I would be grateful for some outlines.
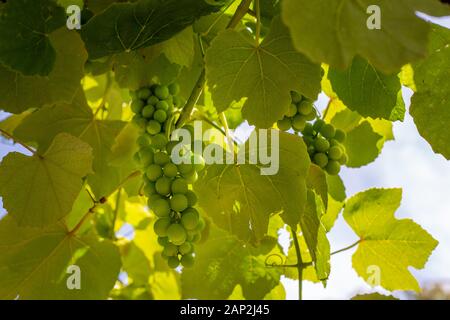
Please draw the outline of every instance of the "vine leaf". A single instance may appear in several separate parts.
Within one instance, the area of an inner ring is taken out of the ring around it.
[[[0,12],[0,62],[12,69],[19,72],[24,75],[36,75],[45,76],[49,75],[53,68],[55,63],[56,52],[48,35],[65,24],[66,19],[66,15],[63,9],[57,5],[53,0],[16,0],[14,1],[8,1]]]
[[[0,221],[0,247],[2,251],[0,258],[0,299],[7,299],[68,299],[106,299],[110,290],[113,288],[120,270],[120,255],[115,245],[108,241],[99,241],[94,235],[70,235],[64,226],[60,223],[41,229],[19,227],[13,219],[8,216]],[[72,283],[69,278],[75,272],[69,266],[78,266],[80,273],[80,288],[75,290],[69,290],[68,284]]]
[[[188,27],[168,40],[158,45],[161,51],[167,58],[171,62],[188,68],[192,65],[194,57],[194,35],[192,27]]]
[[[226,110],[232,102],[238,102],[243,98],[247,98],[242,111],[244,117],[252,124],[262,128],[270,127],[286,113],[291,102],[290,91],[294,90],[314,100],[320,91],[321,70],[319,65],[314,64],[293,48],[288,30],[282,23],[278,16],[273,21],[270,32],[260,45],[247,34],[232,30],[227,30],[219,34],[212,43],[206,54],[206,71],[208,83],[215,105],[219,112]]]
[[[219,10],[221,6],[214,6],[208,5],[205,1],[191,0],[142,0],[132,3],[116,3],[109,6],[106,10],[95,16],[83,27],[81,33],[85,43],[91,59],[96,59],[113,54],[125,52],[129,52],[156,44],[169,39],[176,34],[192,24],[197,18]]]
[[[8,112],[15,113],[20,113],[30,108],[38,108],[60,102],[70,103],[80,85],[80,81],[84,75],[83,69],[87,56],[83,43],[78,34],[63,28],[51,34],[49,38],[53,44],[57,53],[55,63],[53,69],[47,77],[33,76],[24,76],[5,67],[0,65],[0,108]]]
[[[341,0],[285,0],[282,4],[282,14],[284,22],[290,28],[295,48],[316,62],[324,62],[336,68],[347,69],[353,58],[358,54],[365,58],[377,69],[387,73],[394,72],[409,62],[425,57],[427,52],[426,47],[430,27],[427,22],[423,21],[416,15],[416,11],[420,11],[434,15],[448,15],[450,10],[437,0],[424,1],[420,0],[399,0],[394,2],[387,0],[374,1],[370,0],[351,1]],[[381,30],[372,30],[367,27],[367,21],[371,15],[366,13],[368,8],[374,4],[378,5],[381,11]]]
[[[332,68],[329,71],[328,76],[334,90],[338,96],[349,109],[357,112],[364,117],[381,118],[393,121],[404,119],[404,109],[396,111],[398,95],[401,88],[400,80],[396,73],[386,75],[378,71],[365,60],[359,57],[355,57],[348,69],[344,71]]]
[[[448,124],[450,123],[450,110],[449,106],[450,98],[450,85],[448,80],[450,77],[450,30],[433,24],[433,30],[430,41],[430,54],[428,58],[420,62],[413,65],[414,71],[414,80],[418,91],[413,95],[411,102],[410,112],[421,135],[432,147],[434,152],[442,154],[446,159],[450,159],[450,129]]]
[[[240,241],[235,237],[224,231],[214,227],[211,232],[206,242],[196,247],[197,254],[195,268],[183,270],[181,279],[183,299],[193,298],[202,299],[224,299],[228,298],[236,286],[240,285],[242,289],[243,295],[246,299],[261,299],[269,292],[279,284],[280,277],[281,273],[279,268],[268,268],[265,264],[265,256],[277,242],[275,238],[267,238],[267,246],[262,246],[258,248],[253,248],[250,244]]]
[[[15,152],[7,155],[0,165],[0,194],[3,198],[4,206],[10,215],[15,218],[19,226],[32,226],[41,227],[54,223],[71,212],[72,206],[82,187],[82,178],[91,172],[92,162],[92,150],[90,146],[75,137],[63,133],[57,135],[46,152],[41,155],[28,156]]]
[[[420,290],[418,283],[408,269],[409,265],[417,269],[422,269],[438,242],[416,223],[409,219],[395,219],[394,214],[400,205],[402,194],[401,189],[372,189],[358,194],[347,201],[344,212],[344,219],[361,239],[357,250],[353,256],[353,267],[360,276],[370,283],[372,273],[367,270],[374,266],[380,269],[379,275],[380,283],[371,283],[375,285],[380,285],[388,290]]]
[[[215,164],[208,166],[203,175],[195,185],[195,191],[203,195],[199,200],[201,206],[214,221],[216,225],[231,232],[244,241],[251,239],[261,240],[267,232],[270,215],[281,213],[285,222],[292,226],[296,226],[299,222],[301,213],[306,203],[306,178],[310,164],[310,160],[303,142],[298,136],[280,132],[279,147],[279,172],[274,175],[261,175],[261,166],[253,164]],[[252,153],[265,152],[263,148],[255,149],[248,145],[245,146],[247,155]],[[267,154],[275,151],[270,144],[270,136]],[[256,135],[257,131],[251,134]]]

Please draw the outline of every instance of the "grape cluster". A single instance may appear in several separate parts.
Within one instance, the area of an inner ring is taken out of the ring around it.
[[[284,118],[278,121],[277,124],[278,128],[283,131],[287,131],[292,128],[294,131],[298,132],[302,131],[305,127],[307,122],[314,120],[317,116],[317,114],[312,101],[294,91],[291,91],[291,104],[287,113]]]
[[[153,226],[155,232],[158,236],[158,243],[163,246],[162,256],[166,259],[171,269],[179,266],[190,267],[194,264],[194,244],[201,239],[201,233],[205,227],[205,222],[194,207],[197,202],[197,197],[191,186],[198,178],[198,172],[204,168],[204,161],[202,157],[193,153],[189,150],[187,156],[192,161],[176,165],[172,160],[171,156],[173,148],[180,142],[168,140],[173,113],[181,104],[181,99],[177,96],[180,87],[176,84],[172,84],[168,86],[155,85],[142,88],[132,94],[133,100],[131,107],[135,115],[133,120],[142,130],[137,142],[140,148],[135,157],[142,167],[144,183],[144,193],[148,198],[148,205],[158,218]]]
[[[328,174],[333,175],[339,174],[341,165],[345,165],[347,163],[348,159],[345,148],[342,143],[345,142],[346,137],[346,133],[340,129],[336,129],[333,125],[325,123],[322,119],[318,119],[313,123],[315,124],[307,123],[302,132],[304,141],[307,146],[310,157],[313,163],[324,169]]]

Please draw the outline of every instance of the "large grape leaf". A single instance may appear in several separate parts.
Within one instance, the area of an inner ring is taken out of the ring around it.
[[[276,243],[276,239],[272,238],[267,238],[267,245],[257,248],[253,248],[250,244],[242,242],[233,236],[224,231],[217,228],[212,228],[210,235],[205,243],[196,246],[196,262],[193,268],[183,270],[181,281],[183,298],[212,299],[226,299],[233,291],[238,284],[242,287],[243,296],[247,299],[261,299],[279,283],[281,272],[278,268],[268,268],[265,263],[265,256]]]
[[[173,37],[159,45],[161,51],[167,58],[170,62],[175,63],[181,66],[189,67],[192,65],[194,56],[194,35],[192,27],[188,27]]]
[[[320,91],[321,70],[319,65],[311,63],[308,59],[293,48],[288,30],[282,23],[278,16],[273,21],[270,32],[264,40],[258,45],[246,32],[227,30],[218,35],[212,43],[206,54],[206,71],[208,83],[216,107],[220,113],[228,108],[232,102],[237,102],[243,98],[247,98],[242,110],[244,118],[258,127],[270,127],[286,113],[291,102],[290,91],[294,90],[314,100]]]
[[[191,24],[198,18],[202,16],[219,10],[221,6],[213,6],[208,4],[204,1],[192,0],[140,0],[133,3],[116,3],[108,7],[106,10],[95,16],[83,27],[81,33],[89,53],[90,59],[95,59],[117,53],[130,52],[141,48],[150,46],[161,42],[167,40]]]
[[[360,239],[358,248],[353,257],[353,267],[359,275],[367,281],[371,274],[370,269],[374,266],[380,269],[380,285],[389,290],[420,290],[419,285],[408,269],[409,265],[417,269],[422,269],[438,242],[416,223],[409,219],[395,219],[394,214],[400,205],[402,194],[401,189],[371,189],[354,196],[345,203],[344,218]]]
[[[365,117],[382,118],[393,121],[403,119],[402,114],[398,119],[398,113],[395,109],[397,105],[397,100],[398,94],[401,89],[400,80],[396,73],[386,75],[378,71],[369,63],[365,60],[359,57],[355,57],[348,69],[344,71],[332,68],[329,71],[328,76],[335,92],[347,107]]]
[[[66,19],[66,15],[63,9],[56,4],[54,0],[15,0],[13,1],[8,1],[4,7],[0,12],[0,62],[14,70],[26,75],[35,75],[46,76],[51,72],[55,63],[56,52],[48,35],[65,24]]]
[[[14,132],[16,136],[25,141],[30,141],[37,142],[39,146],[39,150],[45,150],[57,134],[65,132],[77,137],[90,145],[93,151],[93,168],[95,175],[89,177],[89,180],[94,179],[97,174],[102,177],[93,187],[93,192],[100,197],[110,193],[118,183],[120,178],[115,172],[115,168],[110,168],[109,163],[111,155],[111,150],[117,136],[125,126],[125,122],[121,121],[101,120],[97,119],[92,112],[91,108],[87,104],[84,94],[80,88],[72,104],[59,104],[42,108],[28,116]],[[45,126],[45,130],[41,129]]]
[[[198,193],[203,195],[199,199],[200,205],[219,227],[223,228],[238,236],[242,240],[246,241],[252,238],[261,239],[267,232],[269,217],[280,212],[285,222],[294,227],[299,223],[306,201],[306,179],[310,165],[310,161],[303,141],[297,136],[286,133],[280,131],[279,142],[279,172],[274,175],[261,175],[261,165],[249,164],[214,164],[207,167],[203,175],[194,186]],[[253,147],[248,145],[243,147],[248,155],[259,152]],[[268,154],[278,151],[276,146],[268,145]],[[260,152],[265,152],[263,147]]]
[[[30,108],[37,108],[59,102],[70,103],[80,85],[80,81],[84,74],[83,69],[87,56],[83,43],[77,33],[71,32],[63,28],[49,35],[49,38],[54,46],[57,54],[53,69],[47,77],[35,76],[24,76],[7,68],[0,65],[0,108],[8,112],[15,113],[19,113]]]
[[[90,146],[75,137],[63,133],[56,136],[48,149],[45,153],[28,156],[15,152],[7,155],[0,165],[0,194],[3,198],[4,206],[10,215],[15,218],[19,226],[44,226],[55,222],[70,213],[72,206],[82,187],[82,178],[91,172],[92,162],[92,150]]]
[[[82,299],[105,299],[116,281],[121,266],[119,253],[116,247],[109,241],[99,241],[94,235],[82,235],[70,234],[61,222],[43,229],[27,228],[20,228],[10,216],[0,221],[0,249],[2,253],[0,257],[0,299],[54,299],[59,300]],[[80,273],[80,289],[69,289],[67,284],[71,282],[70,276],[74,274],[69,267],[73,265],[78,266]]]
[[[414,71],[414,80],[418,91],[413,96],[411,102],[410,112],[420,133],[430,144],[435,152],[442,154],[445,158],[450,159],[450,84],[450,30],[436,25],[434,25],[430,41],[429,56],[424,60],[413,65]]]
[[[420,11],[435,15],[450,15],[450,10],[436,0],[425,1],[421,0],[375,0],[361,0],[357,1],[339,0],[284,0],[282,4],[282,12],[283,20],[290,29],[295,47],[315,62],[324,62],[334,67],[343,69],[348,67],[355,55],[360,55],[369,61],[371,65],[384,72],[394,72],[409,62],[426,56],[428,35],[430,27],[426,22],[417,17],[416,11]],[[378,5],[381,11],[381,29],[370,30],[367,26],[367,21],[371,15],[366,13],[369,6]]]

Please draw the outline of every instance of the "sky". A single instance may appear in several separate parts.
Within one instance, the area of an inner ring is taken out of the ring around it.
[[[445,160],[441,155],[434,154],[427,142],[419,135],[412,119],[407,112],[404,122],[394,122],[395,141],[386,143],[379,158],[374,162],[360,169],[351,169],[343,168],[341,175],[346,185],[347,193],[349,197],[361,191],[374,187],[399,187],[403,189],[403,197],[402,204],[396,214],[396,218],[411,218],[436,238],[440,243],[431,256],[424,270],[409,269],[423,286],[435,282],[442,282],[450,285],[450,168],[450,162]],[[351,257],[356,248],[333,256],[331,260],[332,271],[326,289],[320,284],[305,282],[303,290],[304,299],[347,299],[358,293],[373,292],[353,270],[351,264]],[[348,246],[356,241],[357,237],[340,216],[331,232],[328,234],[332,251]],[[287,294],[287,299],[297,299],[297,281],[283,279]],[[0,139],[0,159],[10,152],[15,151],[24,151],[21,147],[11,145]],[[244,136],[252,129],[247,126],[243,126],[237,130],[236,135],[242,141]],[[409,89],[403,88],[403,95],[408,109],[412,93]],[[432,20],[450,29],[450,18],[440,18]],[[327,105],[327,98],[321,95],[317,103],[319,109]],[[0,197],[0,217],[5,214]],[[7,115],[0,111],[0,120]],[[402,293],[394,292],[394,296],[401,297]]]

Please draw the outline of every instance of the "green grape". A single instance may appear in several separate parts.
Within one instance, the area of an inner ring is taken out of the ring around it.
[[[181,219],[181,223],[185,228],[187,230],[194,230],[197,226],[199,222],[199,216],[198,212],[195,209],[191,208],[187,208],[183,213]]]
[[[158,122],[163,123],[167,120],[167,115],[166,111],[159,109],[153,114],[153,118],[158,121]]]
[[[157,85],[154,89],[154,92],[155,96],[162,100],[167,99],[170,93],[168,87],[166,86]]]
[[[137,144],[141,147],[146,147],[150,145],[151,143],[151,137],[147,134],[142,134],[144,135],[140,135],[137,140]]]
[[[183,176],[189,184],[194,184],[198,179],[198,173],[195,171],[191,171],[193,172],[183,175]]]
[[[292,102],[296,103],[296,104],[301,102],[303,98],[300,94],[294,91],[291,91],[291,98]]]
[[[132,120],[140,129],[144,129],[145,131],[147,124],[147,120],[139,115],[135,115]]]
[[[171,243],[169,243],[164,247],[163,252],[163,254],[170,257],[171,256],[176,256],[178,253],[178,247],[175,245]]]
[[[203,157],[201,155],[197,154],[193,154],[191,158],[192,163],[196,172],[201,172],[205,167],[205,161]]]
[[[343,130],[339,129],[337,129],[335,133],[335,134],[334,138],[338,141],[342,143],[346,140],[346,134]]]
[[[150,183],[146,183],[146,184],[143,191],[146,196],[149,196],[156,193],[156,191],[155,184],[152,182],[148,182]]]
[[[330,147],[336,146],[340,146],[341,145],[336,139],[332,139],[328,142],[330,142]]]
[[[146,129],[149,134],[154,135],[158,134],[161,130],[161,125],[158,121],[154,120],[150,120],[147,125],[147,127]]]
[[[156,181],[155,186],[157,193],[159,193],[161,195],[166,196],[170,194],[170,191],[171,179],[164,176],[162,176]]]
[[[287,131],[291,129],[291,119],[287,117],[285,117],[281,120],[277,121],[277,127],[282,131]]]
[[[170,142],[169,140],[166,146],[166,150],[169,155],[171,155],[172,151],[180,142],[180,141],[171,140]]]
[[[170,218],[166,217],[162,217],[164,218],[160,218],[155,222],[153,227],[156,234],[161,237],[165,237],[168,236],[168,231],[170,226],[172,226]]]
[[[342,156],[339,160],[339,163],[342,165],[346,165],[348,161],[348,155],[345,153],[344,152]]]
[[[309,123],[306,123],[304,130],[302,131],[303,135],[308,136],[313,136],[315,133],[313,127],[313,125]]]
[[[182,256],[180,261],[182,266],[188,268],[192,267],[194,265],[195,261],[194,256],[191,254],[187,254]]]
[[[160,133],[161,134],[156,134],[156,135],[152,137],[152,144],[156,149],[160,149],[161,150],[165,149],[168,142],[168,140],[166,136],[164,134]]]
[[[133,102],[131,104],[131,109],[133,113],[137,114],[141,113],[141,112],[144,107],[145,103],[141,100],[133,100]]]
[[[165,176],[169,178],[175,178],[178,173],[178,169],[176,165],[172,163],[168,163],[164,165],[163,170]]]
[[[292,125],[293,129],[297,131],[301,131],[305,128],[306,122],[306,120],[301,115],[297,115],[293,118],[292,123]]]
[[[181,107],[182,103],[182,101],[180,97],[178,96],[174,96],[173,98],[173,102],[176,107]]]
[[[316,117],[317,119],[317,113],[315,109],[313,109],[312,112],[305,116],[305,118],[307,121],[311,121],[315,119]]]
[[[309,145],[311,146],[308,146],[307,151],[310,156],[313,156],[316,152],[315,147],[313,145]]]
[[[151,95],[147,101],[147,104],[151,105],[156,106],[156,104],[160,101],[156,96],[152,95],[152,97]]]
[[[320,130],[323,126],[326,123],[323,120],[319,119],[318,119],[314,122],[313,127],[314,131],[319,132],[320,132]]]
[[[178,224],[172,224],[168,227],[167,231],[167,235],[170,241],[175,244],[180,245],[186,241],[187,235],[186,231],[182,225]]]
[[[325,124],[321,127],[320,132],[322,135],[324,137],[328,139],[332,139],[335,135],[336,130],[335,129],[331,124]]]
[[[185,243],[180,246],[179,245],[178,251],[183,255],[191,253],[193,250],[193,245],[189,242],[185,242]]]
[[[306,116],[312,113],[314,108],[312,102],[305,100],[301,102],[298,107],[298,112],[302,115]]]
[[[195,206],[197,203],[198,199],[196,195],[192,190],[188,190],[185,194],[188,200],[188,206],[191,207]]]
[[[206,226],[205,220],[204,219],[200,217],[198,223],[197,227],[196,228],[197,231],[199,232],[203,231]]]
[[[155,111],[155,107],[151,105],[148,105],[144,107],[142,111],[142,116],[145,118],[151,118],[153,115]]]
[[[196,243],[200,242],[201,240],[201,234],[197,233],[198,234],[194,234],[192,239],[191,242]]]
[[[288,109],[288,112],[286,114],[287,117],[294,117],[297,113],[297,106],[295,104],[291,104]]]
[[[146,175],[149,180],[155,182],[159,178],[161,177],[163,173],[161,168],[159,165],[153,164],[149,166],[148,166],[146,170]]]
[[[343,153],[341,148],[338,146],[332,146],[329,150],[328,155],[331,160],[338,160],[342,157]]]
[[[178,170],[183,176],[192,173],[194,170],[194,168],[192,164],[188,163],[182,163],[178,165]]]
[[[328,158],[326,154],[322,153],[316,153],[313,157],[313,162],[317,165],[322,168],[325,168],[328,163]]]
[[[149,147],[147,147],[140,150],[139,153],[141,164],[145,167],[146,167],[154,162],[154,153],[152,149]]]
[[[169,105],[166,101],[162,100],[163,101],[159,101],[156,105],[156,108],[159,110],[168,111],[169,109]]]
[[[309,146],[314,145],[315,141],[315,139],[313,137],[309,136],[304,136],[303,139],[306,145]]]
[[[179,257],[169,257],[168,260],[168,266],[173,269],[177,268],[180,264],[180,262],[178,258]]]
[[[168,239],[168,237],[161,237],[159,236],[157,240],[160,245],[164,247],[170,243]]]
[[[179,94],[180,90],[180,86],[176,83],[173,83],[169,85],[169,92],[170,94],[175,96]]]
[[[153,212],[159,217],[168,217],[170,214],[170,207],[168,201],[165,199],[159,199],[157,200],[152,202],[151,206],[150,207]]]
[[[188,189],[188,185],[186,180],[183,178],[177,178],[172,182],[171,189],[172,193],[178,193],[183,194],[187,193]]]
[[[320,152],[325,152],[330,148],[330,144],[327,139],[324,138],[319,136],[315,141],[314,145],[317,151]]]
[[[134,160],[136,164],[140,164],[141,160],[140,157],[139,152],[136,152],[133,156],[133,160]]]
[[[151,93],[150,89],[146,88],[142,88],[137,92],[137,96],[139,99],[146,100],[150,97]]]
[[[154,154],[154,163],[158,165],[162,166],[170,162],[170,157],[167,153],[159,151]]]
[[[170,205],[173,211],[181,212],[185,210],[188,206],[188,201],[186,196],[182,194],[174,194],[170,200]]]
[[[151,208],[154,202],[155,202],[161,199],[167,199],[165,198],[160,195],[156,193],[154,194],[153,194],[149,196],[148,197],[148,207]]]
[[[325,169],[330,175],[335,175],[339,174],[341,165],[340,164],[339,162],[334,160],[330,160],[326,166]]]

